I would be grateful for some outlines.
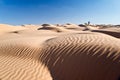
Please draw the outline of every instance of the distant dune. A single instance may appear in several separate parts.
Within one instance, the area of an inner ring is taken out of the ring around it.
[[[15,26],[4,24],[0,24],[0,80],[120,80],[120,28],[118,27],[108,27],[110,26],[104,27],[97,26],[91,25],[80,25],[68,23],[66,24],[49,24],[31,25],[33,24],[27,25]]]

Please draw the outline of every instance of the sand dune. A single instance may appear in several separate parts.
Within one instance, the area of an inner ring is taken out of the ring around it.
[[[120,38],[120,32],[113,31],[105,30],[92,30],[92,32],[98,32],[107,34],[113,36],[117,38]]]
[[[98,32],[110,35],[117,38],[120,38],[120,29],[118,28],[111,28],[99,29],[91,26],[87,26],[89,27],[87,28],[93,32]]]
[[[115,79],[119,78],[120,72],[120,68],[119,70],[120,65],[119,60],[120,62],[120,45],[119,47],[120,42],[118,39],[102,34],[91,34],[86,33],[88,34],[76,34],[63,36],[52,39],[47,41],[45,44],[43,51],[41,51],[42,53],[40,56],[40,60],[47,65],[51,73],[53,78],[56,80],[95,80],[117,80]]]
[[[51,30],[57,32],[63,32],[68,31],[62,27],[57,26],[48,24],[43,24],[42,26],[44,27],[37,29],[40,30]]]
[[[95,28],[88,27],[90,31],[83,31],[77,26],[70,26],[66,28],[59,25],[46,24],[39,26],[28,25],[25,27],[19,26],[19,27],[7,25],[0,25],[0,75],[0,79],[3,80],[119,80],[120,76],[120,41],[118,38],[108,35],[100,33],[94,32],[89,32],[95,30],[97,29]],[[120,34],[116,33],[115,36]],[[79,30],[74,30],[74,29],[78,29]],[[66,29],[69,28],[71,29]]]
[[[68,24],[62,25],[56,24],[58,25],[45,24],[41,25],[44,26],[38,29],[39,30],[48,30],[56,32],[60,33],[58,32],[72,32],[79,31],[83,31],[87,28],[84,27],[81,27],[77,25],[73,24]]]
[[[0,34],[4,34],[2,33],[13,31],[22,30],[27,29],[20,26],[15,26],[3,24],[0,24]]]
[[[16,39],[15,37],[7,40],[6,39],[0,40],[0,78],[3,80],[52,80],[51,74],[50,73],[48,69],[44,64],[37,60],[42,46],[42,42],[44,42],[44,39],[46,40],[44,37],[42,40],[41,38],[33,37],[25,36],[27,37],[22,37],[16,36]]]
[[[43,27],[40,25],[35,25],[29,24],[31,25],[22,25],[22,27],[23,27],[31,29],[38,30],[36,29]]]
[[[86,27],[80,27],[79,25],[67,23],[67,24],[62,25],[62,27],[64,27],[65,29],[76,30],[80,30],[78,31],[82,30],[80,31],[86,30]]]
[[[98,30],[98,28],[96,27],[91,26],[87,26],[87,29],[90,30]]]

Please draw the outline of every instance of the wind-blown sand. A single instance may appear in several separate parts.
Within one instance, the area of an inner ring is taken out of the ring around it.
[[[46,25],[40,25],[34,26],[36,25],[13,26],[2,24],[0,26],[0,79],[3,80],[120,80],[120,39],[119,41],[120,36],[119,34],[120,32],[112,29],[111,30],[107,29],[103,30],[103,29],[96,28],[91,26],[81,27],[74,24],[56,25],[44,24]],[[85,29],[89,31],[84,31]],[[108,30],[110,34],[108,34]],[[115,33],[113,36],[113,32]],[[103,31],[105,32],[100,32]]]

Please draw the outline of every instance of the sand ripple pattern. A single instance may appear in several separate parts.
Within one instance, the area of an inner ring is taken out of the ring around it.
[[[118,80],[118,79],[120,75],[120,40],[111,36],[105,35],[106,34],[92,33],[86,33],[88,34],[82,33],[71,33],[73,34],[61,35],[59,36],[54,38],[48,39],[45,41],[41,43],[37,40],[39,42],[33,42],[32,38],[30,38],[25,41],[25,39],[22,41],[19,39],[1,40],[0,43],[0,79],[5,80]],[[38,39],[38,36],[37,38],[34,39]]]
[[[37,59],[38,54],[40,51],[40,49],[39,48],[32,45],[28,42],[29,43],[25,43],[21,41],[14,39],[10,40],[5,40],[1,41],[0,46],[0,79],[3,80],[52,80],[51,76],[47,67],[39,61]]]
[[[40,59],[44,64],[48,66],[49,69],[54,80],[118,80],[118,79],[120,75],[120,43],[119,39],[107,35],[101,34],[69,34],[71,35],[66,35],[59,37],[47,40],[44,45],[45,45],[40,55]]]

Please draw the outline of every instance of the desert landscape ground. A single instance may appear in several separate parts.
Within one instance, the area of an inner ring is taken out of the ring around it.
[[[89,25],[79,24],[81,25],[68,23],[66,24],[51,24],[31,25],[33,24],[28,25],[24,25],[16,26],[5,24],[0,24],[0,80],[120,80],[120,25]]]

